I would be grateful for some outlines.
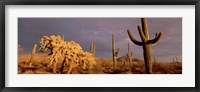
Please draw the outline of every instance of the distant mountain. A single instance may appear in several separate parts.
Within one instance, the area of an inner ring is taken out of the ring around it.
[[[122,58],[127,61],[128,61],[128,59],[127,55],[124,55],[120,57],[117,59],[117,61],[121,61]],[[141,59],[133,58],[132,61],[135,62],[144,61]]]

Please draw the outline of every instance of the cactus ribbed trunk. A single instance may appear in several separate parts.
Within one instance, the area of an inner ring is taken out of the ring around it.
[[[113,59],[113,65],[114,69],[116,66],[116,62],[115,49],[115,44],[114,39],[115,41],[114,36],[114,34],[112,34],[112,47]]]
[[[143,52],[144,59],[145,63],[146,71],[147,74],[151,74],[152,72],[152,56],[151,45],[144,45],[143,48],[144,51]]]
[[[130,50],[130,45],[128,41],[128,51],[127,56],[129,60],[129,66],[132,66],[132,54],[133,54]]]
[[[96,47],[93,42],[93,40],[90,47],[90,51],[93,55],[94,57],[95,55]]]
[[[34,63],[35,56],[37,45],[38,44],[34,44],[32,51],[31,56],[29,63],[29,66],[32,66],[33,61]]]
[[[130,38],[133,43],[139,46],[143,46],[143,53],[145,65],[146,71],[147,74],[151,74],[152,72],[152,55],[151,46],[153,46],[158,42],[161,37],[163,33],[161,32],[157,32],[154,39],[149,39],[149,35],[148,26],[147,22],[145,18],[142,18],[141,21],[142,28],[139,24],[138,27],[138,29],[142,42],[136,40],[134,36],[131,34],[130,30],[127,30],[128,34]]]
[[[119,47],[117,51],[115,51],[115,41],[114,34],[112,34],[112,47],[113,61],[113,66],[115,69],[117,65],[116,64],[117,59],[116,61],[117,58],[118,53],[119,55],[120,49]]]
[[[116,58],[117,57],[113,56],[113,67],[116,68]]]

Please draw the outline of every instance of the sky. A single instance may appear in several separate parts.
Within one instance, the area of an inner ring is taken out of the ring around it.
[[[121,49],[118,57],[124,56],[127,52],[128,46],[128,41],[130,44],[130,48],[133,53],[133,58],[143,59],[143,51],[142,46],[135,45],[130,39],[127,33],[127,29],[129,29],[134,37],[139,41],[141,41],[137,28],[138,25],[141,25],[141,18],[18,18],[18,43],[23,49],[22,54],[30,54],[34,44],[38,44],[37,51],[39,48],[39,41],[44,35],[48,36],[52,35],[56,35],[65,36],[65,41],[74,41],[80,45],[84,51],[89,52],[90,45],[92,40],[96,46],[96,52],[95,56],[101,58],[112,58],[112,32],[115,36],[115,47]],[[163,35],[156,45],[152,47],[152,53],[153,57],[155,57],[157,61],[172,61],[176,56],[181,62],[182,58],[182,18],[147,18],[149,30],[150,39],[154,38],[156,32],[163,32]]]

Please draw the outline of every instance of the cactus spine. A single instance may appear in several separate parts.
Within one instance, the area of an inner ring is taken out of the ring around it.
[[[38,44],[34,44],[31,55],[30,59],[29,66],[32,66],[33,61],[34,63],[35,56],[37,45]]]
[[[132,66],[132,56],[133,54],[130,50],[130,45],[128,41],[128,51],[127,56],[129,60],[129,66]]]
[[[140,46],[143,46],[143,54],[145,63],[146,71],[147,74],[151,74],[152,72],[152,55],[151,46],[155,45],[159,40],[161,37],[163,33],[162,32],[158,32],[155,34],[155,38],[150,40],[149,37],[148,27],[147,22],[145,18],[142,18],[141,21],[142,28],[140,25],[137,26],[142,42],[136,40],[135,38],[131,33],[129,29],[127,31],[130,38],[133,43]]]
[[[90,47],[90,52],[95,56],[96,47],[93,42],[93,40]]]
[[[118,60],[116,60],[118,55],[120,51],[120,49],[119,47],[117,51],[115,51],[115,41],[114,34],[112,34],[112,47],[113,61],[113,66],[115,69],[116,65],[116,61]]]

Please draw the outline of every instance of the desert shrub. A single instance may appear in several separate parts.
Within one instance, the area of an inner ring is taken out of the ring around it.
[[[102,59],[102,67],[111,67],[113,63],[113,61],[108,59]]]
[[[181,74],[182,72],[182,63],[180,62],[156,62],[158,63],[154,63],[153,66],[153,71],[157,74]]]

